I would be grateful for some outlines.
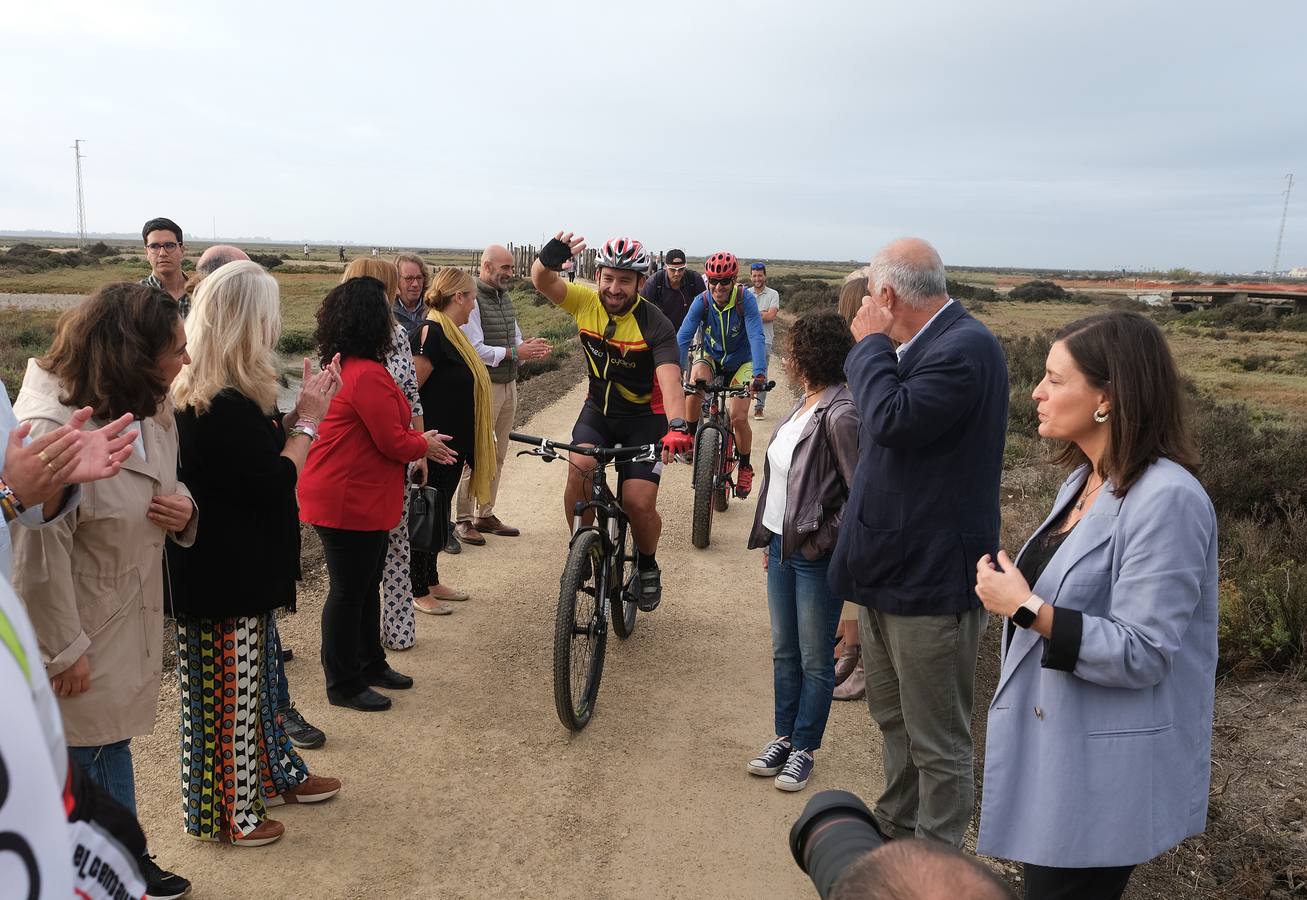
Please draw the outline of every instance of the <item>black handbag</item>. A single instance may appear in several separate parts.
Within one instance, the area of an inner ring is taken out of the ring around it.
[[[411,547],[416,550],[434,554],[442,550],[448,539],[448,516],[444,512],[445,506],[436,487],[412,485],[409,489],[408,501],[409,505],[408,531]]]

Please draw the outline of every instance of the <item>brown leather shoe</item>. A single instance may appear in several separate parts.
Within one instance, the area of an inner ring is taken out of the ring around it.
[[[341,783],[339,779],[321,776],[309,775],[303,782],[282,794],[264,798],[265,806],[274,807],[289,803],[303,804],[321,802],[333,797],[340,791]]]
[[[455,535],[461,543],[476,546],[482,546],[486,544],[485,539],[471,521],[460,521],[455,526],[454,531]]]
[[[520,530],[514,527],[509,526],[499,520],[497,516],[492,516],[487,518],[478,518],[473,520],[473,525],[477,531],[499,536],[515,537],[520,535]]]

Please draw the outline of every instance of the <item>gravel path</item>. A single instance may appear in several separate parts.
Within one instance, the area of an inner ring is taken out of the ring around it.
[[[83,300],[85,295],[75,294],[44,294],[22,293],[0,293],[0,307],[62,310],[78,304]]]
[[[342,794],[324,805],[275,809],[288,830],[277,845],[245,850],[196,842],[184,835],[181,820],[175,681],[167,672],[155,732],[134,742],[140,815],[159,863],[192,879],[196,899],[301,895],[324,898],[533,897],[617,898],[807,896],[812,888],[790,858],[787,829],[815,790],[840,787],[874,799],[882,785],[878,736],[862,703],[836,704],[812,783],[805,792],[789,795],[746,773],[745,762],[772,733],[772,694],[769,627],[760,554],[744,550],[755,500],[737,501],[715,519],[711,547],[699,552],[689,544],[691,494],[687,466],[675,465],[664,474],[659,506],[666,526],[658,554],[665,576],[664,603],[653,615],[641,614],[631,640],[611,638],[596,713],[587,730],[575,736],[561,728],[553,709],[551,663],[554,604],[567,541],[560,500],[566,467],[510,454],[497,511],[524,534],[440,559],[443,578],[473,595],[449,617],[418,616],[419,644],[390,662],[418,682],[412,691],[393,692],[394,710],[365,715],[327,705],[318,658],[320,612],[326,577],[318,564],[300,593],[300,612],[283,620],[283,640],[297,652],[286,668],[299,708],[330,736],[324,748],[304,754],[313,771],[343,778]],[[567,438],[583,398],[577,384],[521,428],[529,433]],[[790,395],[781,390],[762,424],[769,434]],[[753,451],[761,459],[765,434]]]

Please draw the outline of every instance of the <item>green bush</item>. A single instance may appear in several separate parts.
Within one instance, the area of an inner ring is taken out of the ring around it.
[[[779,292],[782,298],[782,305],[785,310],[796,315],[815,310],[834,310],[838,301],[838,290],[825,280],[816,278],[806,278],[796,272],[768,279],[768,285]]]
[[[309,330],[293,329],[282,332],[277,344],[277,352],[283,354],[306,354],[316,350],[316,345],[313,332]]]
[[[1222,571],[1219,629],[1219,649],[1222,672],[1255,666],[1275,669],[1302,668],[1307,657],[1307,561],[1301,560],[1303,546],[1307,546],[1307,509],[1301,497],[1285,497],[1274,505],[1259,508],[1253,516],[1223,522],[1221,541]]]
[[[1001,299],[999,293],[992,288],[974,285],[949,279],[946,282],[948,295],[954,299],[965,300],[988,301]],[[967,309],[974,310],[975,306],[967,303]]]
[[[266,269],[270,270],[274,269],[282,264],[283,260],[281,256],[273,254],[265,254],[253,253],[249,255],[250,260],[257,263]]]
[[[1185,316],[1186,322],[1204,325],[1219,326],[1235,330],[1249,332],[1263,332],[1276,329],[1282,322],[1259,305],[1243,302],[1233,302],[1223,305],[1194,311]]]
[[[1007,295],[1012,299],[1030,302],[1034,301],[1063,300],[1068,299],[1068,292],[1058,285],[1050,281],[1040,280],[1033,280],[1014,287]]]
[[[1307,313],[1299,313],[1286,316],[1280,319],[1279,324],[1282,329],[1290,331],[1300,332],[1307,331]]]

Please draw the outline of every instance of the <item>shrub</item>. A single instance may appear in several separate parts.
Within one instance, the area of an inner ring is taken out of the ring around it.
[[[1282,329],[1297,332],[1307,331],[1307,313],[1298,313],[1285,316],[1279,320],[1279,324]]]
[[[52,343],[58,312],[49,310],[0,309],[0,377],[11,400],[15,399],[25,373],[28,358],[44,354]]]
[[[1069,298],[1066,290],[1051,281],[1033,280],[1014,287],[1008,294],[1011,299],[1030,302],[1032,301],[1063,300]]]
[[[1004,336],[999,339],[1007,360],[1010,384],[1014,392],[1019,389],[1029,393],[1043,379],[1048,352],[1051,346],[1053,336],[1052,332],[1045,332],[1032,336],[1010,337]]]
[[[102,241],[99,241],[89,247],[84,249],[83,253],[91,258],[99,259],[110,256],[116,256],[119,252],[114,248],[110,247]]]
[[[1307,425],[1281,426],[1257,420],[1245,404],[1219,404],[1207,398],[1200,398],[1192,420],[1202,461],[1199,476],[1220,515],[1230,519],[1253,516],[1260,510],[1274,509],[1283,499],[1307,502]]]
[[[266,269],[271,270],[281,265],[283,258],[275,254],[265,254],[253,253],[249,255],[250,260],[257,263]]]
[[[315,350],[316,346],[313,330],[293,329],[282,332],[277,344],[277,352],[283,354],[306,354]]]
[[[1235,359],[1234,362],[1245,371],[1255,371],[1260,369],[1272,367],[1274,363],[1278,362],[1281,358],[1275,354],[1255,353],[1241,359]]]
[[[1222,671],[1256,666],[1282,669],[1301,664],[1307,653],[1307,563],[1300,559],[1302,546],[1307,546],[1307,508],[1301,498],[1288,497],[1269,507],[1260,507],[1253,516],[1223,522],[1221,543],[1222,571],[1219,629],[1220,664]]]
[[[806,278],[796,272],[769,279],[768,285],[776,289],[781,295],[783,308],[796,315],[815,310],[833,310],[838,302],[838,290],[825,280],[814,278]]]
[[[1267,312],[1261,306],[1244,302],[1233,302],[1220,306],[1198,310],[1186,316],[1186,321],[1202,324],[1226,327],[1235,330],[1249,332],[1262,332],[1275,329],[1281,322],[1274,315]]]
[[[962,300],[990,301],[1000,299],[998,292],[988,287],[974,285],[949,279],[946,281],[948,294],[951,298]],[[972,305],[968,303],[968,309],[975,309]]]

